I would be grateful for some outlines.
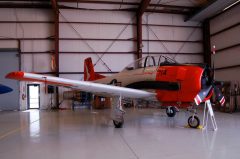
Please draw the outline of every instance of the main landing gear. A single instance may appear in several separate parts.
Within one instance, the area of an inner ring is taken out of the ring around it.
[[[170,106],[166,108],[166,113],[168,117],[173,117],[177,114],[175,113],[180,111],[176,108],[177,107],[172,106]]]
[[[113,123],[116,129],[117,128],[122,128],[123,124],[124,124],[124,120],[123,116],[125,113],[124,109],[123,111],[121,100],[122,102],[122,97],[120,96],[116,97],[113,97],[112,102],[114,108],[113,111]]]

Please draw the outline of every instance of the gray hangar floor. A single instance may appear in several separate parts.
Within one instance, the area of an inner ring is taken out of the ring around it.
[[[185,128],[186,122],[189,114],[183,111],[177,114],[175,118],[168,118],[164,110],[154,109],[127,109],[124,128],[120,129],[115,129],[109,117],[109,110],[100,110],[96,111],[86,110],[80,110],[72,111],[68,110],[58,111],[41,111],[35,110],[20,112],[0,112],[0,159],[44,159],[119,159],[186,159],[190,158],[199,159],[240,159],[240,113],[230,114],[216,112],[216,116],[218,127],[216,132],[212,131],[211,126],[206,130]]]

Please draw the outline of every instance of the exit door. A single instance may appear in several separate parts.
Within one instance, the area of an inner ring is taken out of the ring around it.
[[[28,84],[27,89],[28,87],[28,109],[39,109],[40,107],[40,85],[38,84]]]

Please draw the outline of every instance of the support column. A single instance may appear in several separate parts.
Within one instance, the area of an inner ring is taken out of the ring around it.
[[[208,65],[211,66],[211,49],[210,34],[210,26],[209,19],[206,19],[203,23],[202,28],[203,32],[202,30],[203,34],[203,49],[204,63],[210,64]]]
[[[138,9],[137,12],[136,17],[137,15],[137,59],[140,58],[142,58],[142,46],[143,48],[142,39],[142,16],[150,3],[151,0],[142,0]]]
[[[51,0],[52,5],[53,9],[54,17],[54,31],[55,29],[54,41],[55,51],[54,49],[55,57],[55,76],[58,77],[59,77],[59,9],[57,3],[57,1],[55,0]],[[56,107],[54,108],[58,109],[59,107],[59,90],[57,86],[56,89]]]
[[[142,17],[137,16],[137,59],[142,58],[142,45],[143,47],[142,40]]]

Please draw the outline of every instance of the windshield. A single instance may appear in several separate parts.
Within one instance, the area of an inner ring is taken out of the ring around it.
[[[126,70],[133,70],[141,68],[157,66],[168,65],[172,65],[177,63],[176,61],[168,57],[161,55],[159,56],[148,56],[138,59],[123,69]]]

